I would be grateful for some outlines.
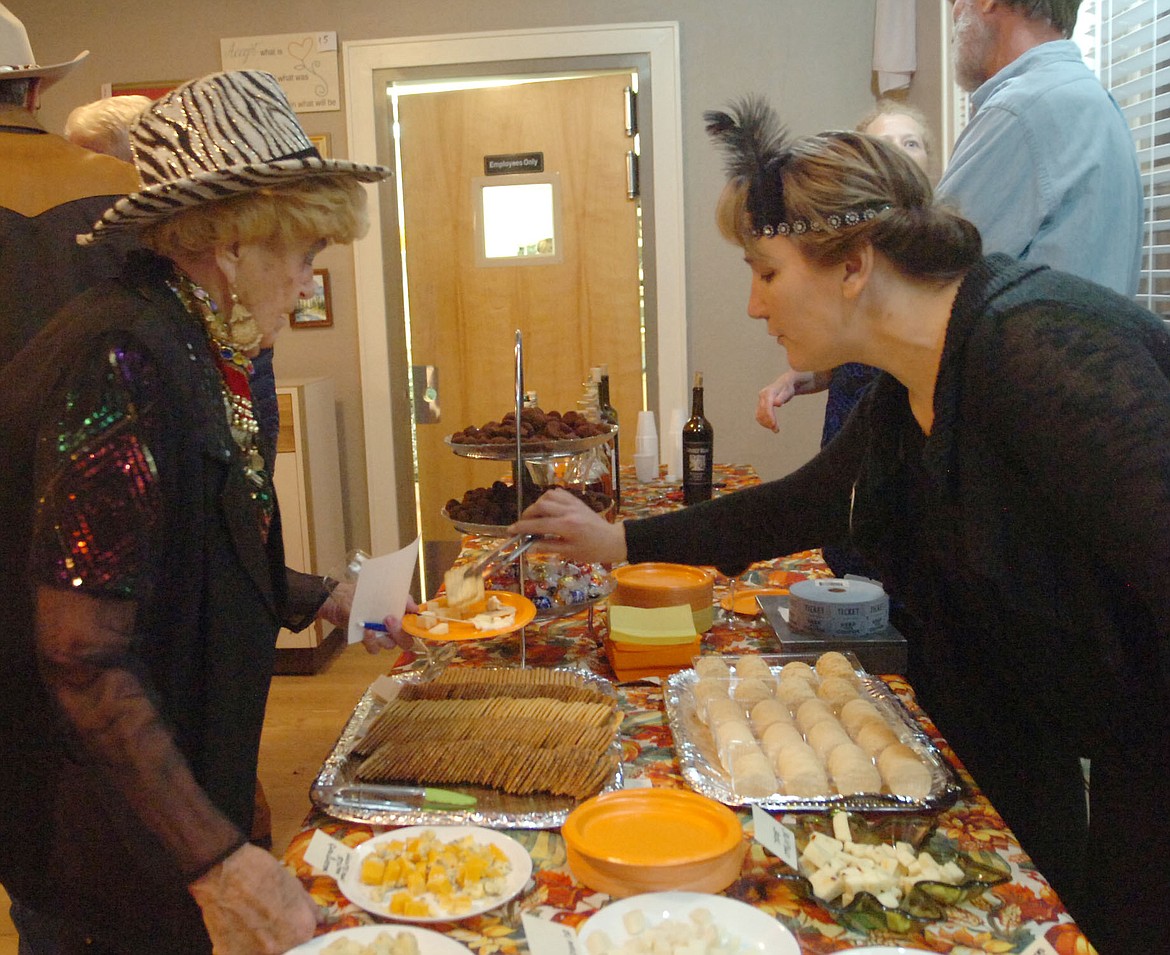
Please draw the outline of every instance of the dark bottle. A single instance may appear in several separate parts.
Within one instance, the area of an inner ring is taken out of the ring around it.
[[[709,421],[704,417],[702,372],[696,372],[693,385],[691,418],[684,424],[682,435],[683,471],[683,502],[687,505],[711,499],[712,494],[713,472],[713,429]]]
[[[607,365],[601,365],[598,383],[598,397],[599,413],[602,421],[613,425],[616,429],[618,425],[618,414],[611,402],[610,397],[609,378]],[[609,448],[611,463],[613,494],[615,508],[620,507],[620,472],[619,433],[615,432],[612,443]]]

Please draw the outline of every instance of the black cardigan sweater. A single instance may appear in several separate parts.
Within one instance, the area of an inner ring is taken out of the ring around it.
[[[874,564],[887,588],[913,615],[912,681],[944,731],[960,737],[976,709],[987,715],[978,729],[1018,739],[1040,738],[1067,755],[1093,756],[1118,748],[1166,754],[1170,732],[1170,338],[1158,318],[1103,288],[1048,269],[1021,266],[1004,256],[991,256],[967,274],[952,309],[934,399],[934,427],[925,437],[910,412],[905,388],[891,376],[883,374],[836,440],[799,471],[779,480],[675,513],[625,524],[630,561],[675,560],[740,572],[748,563],[832,542],[850,542]]]

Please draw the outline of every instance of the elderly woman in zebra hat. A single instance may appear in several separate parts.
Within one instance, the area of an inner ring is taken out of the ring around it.
[[[130,133],[142,189],[120,200],[78,241],[85,246],[131,230],[148,252],[132,255],[121,276],[74,299],[13,363],[2,386],[0,445],[8,474],[1,492],[0,572],[11,606],[0,652],[4,676],[0,752],[8,770],[0,783],[0,878],[11,897],[23,953],[106,952],[231,953],[283,952],[313,935],[317,908],[298,882],[272,856],[249,843],[259,742],[277,631],[306,626],[331,598],[316,577],[291,581],[285,573],[279,514],[267,464],[259,453],[248,376],[250,359],[271,343],[312,282],[314,257],[329,243],[351,243],[366,227],[364,184],[385,179],[389,169],[319,157],[273,76],[258,71],[215,74],[180,87],[152,105]]]

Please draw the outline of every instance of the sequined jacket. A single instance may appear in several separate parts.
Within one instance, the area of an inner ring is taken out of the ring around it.
[[[180,757],[238,842],[250,830],[259,741],[278,628],[305,626],[324,598],[319,592],[288,595],[278,509],[265,537],[263,512],[227,426],[220,381],[202,328],[164,284],[165,260],[134,255],[124,275],[74,299],[23,353],[18,374],[5,374],[0,414],[0,449],[8,475],[1,490],[0,571],[10,611],[0,644],[5,686],[0,698],[0,805],[0,882],[26,904],[74,919],[100,937],[115,937],[131,951],[204,952],[209,942],[185,884],[222,849],[223,827],[206,838],[167,839],[190,824],[183,814],[198,794],[176,791],[152,806],[136,806],[134,759],[96,759],[88,729],[68,720],[40,677],[50,663],[36,653],[36,587],[62,588],[104,601],[133,601],[136,611],[129,646],[110,649],[95,635],[93,648],[64,651],[94,655],[93,670],[118,675],[119,687],[131,686],[116,702],[96,693],[91,706],[141,725],[142,745],[160,749],[158,772]]]

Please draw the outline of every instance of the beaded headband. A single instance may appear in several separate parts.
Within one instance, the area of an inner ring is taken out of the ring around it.
[[[872,220],[891,207],[889,203],[874,204],[824,216],[822,222],[815,222],[803,217],[789,218],[785,208],[782,171],[792,157],[789,137],[770,107],[760,97],[748,97],[729,112],[709,111],[703,115],[708,134],[722,144],[726,152],[726,167],[730,179],[748,183],[746,203],[754,237],[785,236],[849,228]]]
[[[757,237],[801,235],[807,232],[824,232],[826,228],[837,231],[871,221],[892,207],[888,202],[879,205],[850,210],[842,214],[833,213],[825,217],[824,224],[810,221],[802,217],[787,221],[782,221],[757,226],[754,219],[752,233]]]

